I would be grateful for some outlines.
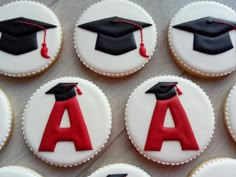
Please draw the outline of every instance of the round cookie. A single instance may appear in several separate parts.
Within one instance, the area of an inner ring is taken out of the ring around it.
[[[225,158],[219,158],[217,159],[213,159],[208,161],[201,164],[192,171],[188,176],[189,177],[210,177],[208,176],[220,177],[224,176],[231,177],[235,177],[236,173],[235,169],[236,167],[236,161],[235,159]]]
[[[113,164],[101,168],[96,171],[89,176],[90,177],[138,177],[150,177],[150,175],[149,175],[141,169],[137,167],[127,164]]]
[[[236,142],[236,125],[235,127],[236,121],[236,112],[234,107],[236,103],[235,98],[236,100],[236,85],[234,85],[229,94],[226,100],[224,112],[225,118],[226,128],[227,126],[228,131],[235,142]]]
[[[106,97],[100,89],[92,83],[83,79],[75,77],[65,77],[53,80],[40,87],[33,95],[28,102],[23,115],[23,130],[25,139],[30,149],[37,156],[44,161],[53,165],[64,167],[70,166],[69,167],[78,165],[91,159],[103,148],[109,137],[111,129],[111,111],[109,103]]]
[[[169,29],[168,36],[170,52],[175,60],[183,69],[192,74],[202,77],[210,78],[213,77],[220,77],[228,74],[235,70],[236,66],[236,62],[235,58],[236,54],[235,43],[236,37],[236,33],[234,29],[236,14],[231,8],[217,2],[209,1],[198,1],[187,5],[180,10],[173,18],[170,24]]]
[[[7,97],[4,92],[0,89],[0,122],[0,151],[1,151],[8,141],[10,136],[12,132],[13,122],[13,116],[10,103]]]
[[[123,77],[132,74],[142,68],[149,60],[153,54],[156,44],[157,35],[155,23],[149,14],[140,6],[132,2],[124,0],[104,0],[89,7],[80,17],[75,27],[74,42],[76,51],[83,64],[95,72],[105,76],[116,77]]]
[[[0,168],[0,176],[5,177],[42,177],[41,175],[34,171],[28,168],[20,166],[8,166]]]
[[[189,80],[175,76],[161,76],[152,78],[144,82],[135,89],[130,96],[126,106],[126,128],[130,139],[137,150],[145,157],[159,163],[166,165],[180,165],[188,162],[195,158],[203,152],[210,142],[214,132],[215,117],[211,102],[203,90],[198,86]]]
[[[41,73],[50,67],[56,60],[61,50],[62,42],[62,32],[61,25],[56,15],[46,6],[40,3],[31,1],[17,1],[6,4],[0,7],[0,73],[8,76],[15,77],[27,77],[35,75]]]

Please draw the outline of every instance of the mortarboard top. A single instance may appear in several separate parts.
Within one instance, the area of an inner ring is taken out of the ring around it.
[[[80,96],[82,94],[81,90],[78,88],[77,83],[60,83],[56,85],[46,92],[46,94],[54,94],[55,96],[57,101],[61,101],[66,100],[73,97],[74,96],[76,96],[75,87],[77,92]]]
[[[46,92],[46,94],[62,94],[67,92],[74,88],[77,84],[78,83],[60,83],[56,85]]]
[[[177,86],[178,83],[176,82],[159,82],[156,84],[144,93],[148,93],[155,94],[157,100],[163,100],[168,99],[174,96],[178,93],[180,96],[182,93]]]
[[[95,49],[112,55],[120,55],[128,52],[133,50],[137,48],[135,40],[133,34],[134,31],[140,30],[141,38],[141,42],[144,46],[143,41],[143,36],[142,29],[153,25],[143,22],[135,21],[128,19],[117,17],[111,17],[109,18],[102,19],[100,20],[94,21],[80,25],[77,27],[93,32],[98,33],[97,41],[96,44]]]
[[[173,28],[193,33],[194,35],[194,45],[193,49],[200,52],[213,55],[219,54],[227,51],[233,48],[233,46],[228,32],[235,29],[236,22],[234,22],[218,18],[210,17],[205,17],[203,18],[202,18],[187,22],[173,26]]]
[[[111,175],[107,175],[107,177],[125,177],[129,174],[113,174]]]
[[[22,22],[20,21],[27,22],[35,24],[42,26],[47,29],[51,28],[55,28],[57,26],[46,23],[22,17],[18,17],[20,18],[9,19],[11,20],[0,21],[0,32],[7,34],[11,36],[18,37],[22,37],[44,30],[40,28],[35,26],[27,25],[19,22]]]
[[[20,18],[14,18],[9,20],[1,21],[0,22],[0,31],[2,34],[0,41],[0,50],[1,50],[10,54],[17,55],[19,55],[30,52],[38,48],[38,45],[36,33],[40,31],[44,31],[44,42],[46,46],[46,42],[45,40],[46,36],[46,30],[51,28],[55,28],[56,26],[54,25],[38,21],[22,17],[18,17]]]
[[[87,23],[78,26],[81,28],[97,33],[112,37],[117,38],[133,32],[138,30],[141,29],[135,26],[123,23],[118,23],[115,21],[120,20],[124,20],[141,26],[144,28],[150,26],[151,26],[151,24],[135,21],[118,17],[110,17],[112,18],[108,18],[95,21]]]
[[[215,37],[221,35],[230,31],[234,29],[233,27],[225,24],[217,23],[218,22],[223,22],[228,23],[234,25],[236,25],[236,22],[232,22],[225,20],[217,18],[209,17],[206,17],[202,18],[188,22],[173,26],[175,28],[186,31],[210,37]]]
[[[146,93],[161,93],[159,94],[165,93],[174,88],[177,83],[178,82],[158,82],[157,84],[152,87],[148,90],[147,89]]]

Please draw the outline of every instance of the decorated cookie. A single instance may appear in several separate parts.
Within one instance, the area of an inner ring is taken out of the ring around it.
[[[162,76],[152,78],[144,82],[134,90],[129,99],[126,108],[126,126],[129,137],[138,151],[147,158],[159,163],[167,165],[178,165],[186,163],[197,157],[208,145],[213,135],[215,119],[213,109],[210,100],[201,88],[189,80],[175,76]]]
[[[79,19],[75,27],[74,41],[77,54],[81,60],[87,67],[96,72],[103,75],[113,77],[120,77],[130,75],[143,67],[150,59],[155,49],[157,36],[155,24],[149,14],[141,7],[127,0],[104,0],[89,7],[82,15]]]
[[[231,136],[236,143],[236,111],[234,107],[235,107],[236,101],[236,84],[231,90],[227,98],[225,105],[225,110],[224,108],[225,116],[225,120],[226,126]]]
[[[62,41],[62,31],[60,23],[56,16],[49,8],[44,5],[37,2],[25,1],[18,1],[10,3],[0,7],[0,73],[8,76],[15,77],[26,77],[38,74],[44,71],[52,65],[56,60],[58,56],[61,49]]]
[[[169,27],[169,46],[173,57],[178,64],[185,70],[195,75],[205,77],[218,77],[226,75],[235,70],[236,66],[236,62],[235,58],[236,54],[236,49],[233,42],[236,40],[236,33],[235,29],[236,21],[236,15],[235,11],[228,7],[219,3],[211,1],[201,1],[192,3],[182,8],[173,18]]]
[[[208,177],[212,176],[217,177],[221,177],[225,176],[230,177],[235,177],[236,175],[236,170],[235,172],[236,165],[236,161],[235,159],[225,158],[220,158],[216,159],[213,159],[208,161],[201,164],[190,173],[188,177]]]
[[[10,103],[7,97],[1,89],[0,92],[0,151],[1,151],[8,141],[12,131],[13,117]]]
[[[23,130],[26,142],[35,155],[44,161],[53,165],[60,166],[74,166],[80,164],[89,160],[101,150],[109,137],[111,128],[111,113],[110,106],[106,97],[100,89],[92,83],[84,79],[73,77],[66,77],[50,81],[38,89],[29,100],[24,112],[23,119]]]
[[[127,164],[113,164],[101,168],[96,171],[89,176],[90,177],[151,177],[148,174],[141,169],[137,167]]]
[[[28,168],[20,166],[8,166],[0,168],[0,176],[3,177],[44,177],[42,176],[36,172]]]

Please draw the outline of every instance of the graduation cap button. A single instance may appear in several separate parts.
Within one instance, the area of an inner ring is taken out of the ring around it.
[[[211,19],[207,19],[206,23],[207,22],[209,24],[213,23],[213,20]]]

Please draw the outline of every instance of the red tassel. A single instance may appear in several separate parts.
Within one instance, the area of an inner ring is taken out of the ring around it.
[[[140,35],[141,41],[139,51],[140,55],[145,58],[149,58],[149,57],[146,52],[147,52],[144,44],[143,37],[143,27],[135,23],[123,20],[116,20],[115,22],[123,23],[135,26],[139,28],[140,30]]]
[[[178,88],[177,84],[168,84],[164,86],[175,86],[176,90],[178,95],[182,95],[184,93]]]
[[[176,90],[178,94],[178,95],[182,95],[183,93],[177,86],[176,84],[175,88],[176,86]]]
[[[149,58],[148,54],[147,56],[146,49],[144,43],[141,43],[140,46],[139,52],[142,57]]]
[[[78,95],[82,95],[82,91],[79,89],[77,85],[76,86],[76,91]]]
[[[82,95],[82,92],[79,88],[77,84],[67,84],[63,86],[72,86],[76,87],[76,91],[78,95]]]
[[[41,56],[48,59],[51,57],[48,55],[48,50],[46,42],[46,33],[47,35],[46,30],[46,28],[40,25],[35,24],[33,23],[22,21],[17,21],[20,23],[28,25],[33,26],[40,28],[44,31],[44,35],[41,51]]]
[[[209,23],[213,23],[214,22],[215,23],[227,25],[233,28],[235,29],[233,30],[236,30],[236,26],[229,23],[228,23],[221,21],[211,20],[206,21]]]
[[[41,54],[43,57],[49,59],[50,57],[48,54],[48,49],[46,43],[42,43]]]

